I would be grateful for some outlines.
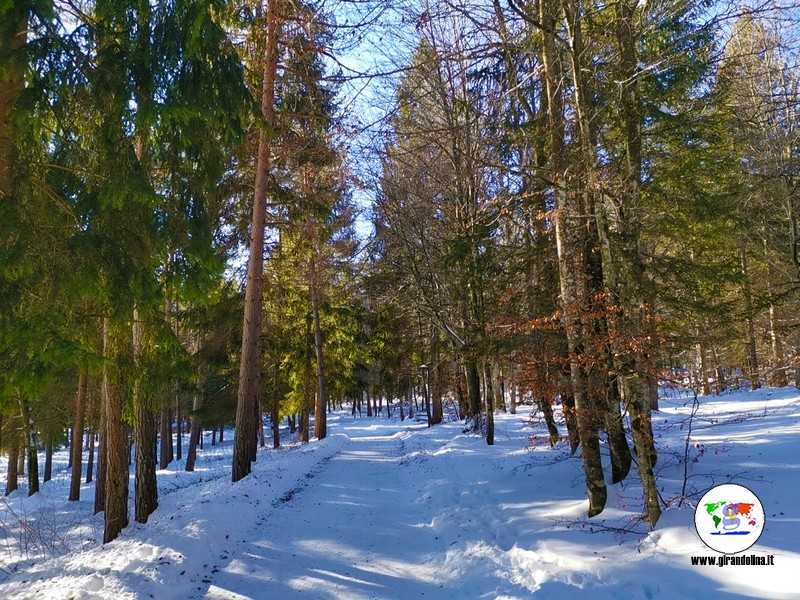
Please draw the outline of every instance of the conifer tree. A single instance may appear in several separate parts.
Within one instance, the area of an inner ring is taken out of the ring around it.
[[[262,312],[264,239],[266,220],[266,207],[271,165],[271,142],[274,119],[275,88],[278,54],[279,19],[283,18],[279,13],[279,0],[268,0],[264,23],[265,50],[262,65],[263,76],[261,85],[260,100],[262,122],[259,129],[255,187],[253,195],[248,268],[244,314],[241,357],[232,472],[232,481],[236,482],[250,473],[252,463],[256,458],[256,438],[260,422],[261,351],[260,346]]]

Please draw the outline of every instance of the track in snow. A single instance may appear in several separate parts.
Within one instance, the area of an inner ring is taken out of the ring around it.
[[[419,450],[409,450],[404,433],[393,436],[354,438],[339,453],[328,459],[276,502],[254,530],[250,539],[236,543],[238,547],[228,566],[214,574],[212,584],[203,598],[236,598],[238,594],[251,597],[286,598],[401,598],[419,598],[441,587],[429,558],[432,553],[444,553],[447,547],[430,526],[432,517],[426,514],[422,502],[425,481],[431,477],[430,467]]]

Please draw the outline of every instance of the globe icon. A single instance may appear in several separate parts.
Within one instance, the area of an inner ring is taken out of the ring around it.
[[[742,485],[729,483],[715,486],[708,490],[701,498],[695,509],[695,528],[700,539],[712,550],[725,554],[733,554],[742,552],[755,544],[763,531],[765,518],[763,504],[752,491]]]

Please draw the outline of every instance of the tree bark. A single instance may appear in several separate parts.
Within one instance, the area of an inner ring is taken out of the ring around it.
[[[488,360],[484,365],[484,377],[486,390],[485,391],[486,429],[486,439],[487,445],[494,445],[494,396],[491,365]]]
[[[191,421],[191,426],[189,444],[185,469],[188,472],[193,472],[194,470],[197,454],[197,449],[200,444],[200,440],[202,431],[202,427],[197,417],[193,417]]]
[[[102,405],[104,416],[105,433],[102,446],[106,447],[103,454],[105,493],[104,509],[105,521],[103,543],[107,543],[117,538],[121,532],[128,524],[129,456],[128,436],[123,418],[123,400],[115,381],[118,351],[112,337],[110,317],[105,317],[103,325],[103,352],[104,358],[102,396]]]
[[[707,349],[702,332],[698,332],[698,342],[696,346],[698,355],[698,368],[699,370],[697,380],[700,384],[700,395],[708,395],[711,393],[711,389],[708,376],[707,355]]]
[[[441,341],[438,330],[432,324],[430,328],[431,350],[431,355],[430,376],[432,380],[430,391],[432,408],[431,413],[431,425],[441,424],[444,419],[442,371],[443,368],[440,349]]]
[[[551,163],[552,179],[555,185],[556,209],[555,227],[559,274],[562,322],[566,332],[576,427],[581,443],[590,517],[599,514],[605,507],[607,492],[602,467],[599,441],[597,411],[587,394],[585,376],[581,362],[584,353],[583,326],[580,315],[581,305],[586,299],[586,269],[584,229],[581,224],[582,213],[577,191],[567,189],[567,157],[565,143],[565,111],[563,95],[563,72],[556,46],[555,31],[559,5],[549,0],[539,0],[539,13],[544,35],[543,56],[551,141]],[[576,45],[581,30],[572,23],[573,53],[580,52]]]
[[[632,455],[627,440],[620,410],[620,400],[619,389],[616,382],[612,380],[607,387],[607,409],[605,415],[605,425],[608,436],[613,483],[617,483],[625,479],[629,473],[632,462]]]
[[[105,510],[106,496],[106,466],[105,417],[101,416],[101,428],[98,437],[97,464],[95,491],[95,498],[94,513],[97,514]],[[105,413],[105,408],[101,405],[101,413]]]
[[[135,520],[140,523],[146,523],[149,517],[158,507],[158,495],[156,471],[157,437],[156,416],[148,404],[145,403],[137,409],[137,423],[135,431],[136,458],[135,471]]]
[[[608,321],[612,333],[617,379],[622,400],[630,413],[633,437],[638,457],[639,472],[643,484],[646,508],[645,519],[654,528],[661,512],[653,468],[655,461],[655,450],[650,417],[650,370],[648,350],[644,345],[647,337],[646,313],[649,304],[644,289],[644,271],[639,248],[639,226],[635,210],[640,203],[640,189],[642,162],[641,113],[639,91],[639,68],[636,48],[635,17],[636,3],[620,0],[614,4],[615,18],[615,30],[619,51],[617,65],[620,83],[621,126],[624,143],[620,198],[615,200],[605,194],[601,194],[601,206],[595,211],[603,263],[603,276],[612,302],[621,308],[621,313]],[[640,348],[632,353],[619,346],[619,340],[630,340]]]
[[[5,493],[6,497],[18,489],[18,456],[20,452],[19,436],[12,436],[11,444],[9,448],[7,474]]]
[[[476,362],[471,356],[464,361],[468,400],[469,416],[474,419],[473,430],[477,431],[481,429],[481,416],[482,412],[481,407],[480,376]]]
[[[202,430],[202,426],[198,412],[201,410],[203,403],[204,373],[204,367],[198,363],[198,371],[194,389],[192,411],[190,436],[185,469],[188,473],[194,471],[198,446],[201,442]],[[203,346],[203,340],[201,336],[198,342],[196,356],[199,357]]]
[[[48,434],[46,441],[45,450],[45,463],[43,477],[43,482],[49,482],[52,478],[52,470],[53,448],[53,443],[52,434]]]
[[[266,42],[261,101],[261,108],[266,127],[262,126],[259,137],[249,254],[242,344],[233,453],[232,481],[238,481],[250,473],[252,461],[256,453],[256,428],[258,424],[254,422],[254,414],[260,402],[261,360],[260,341],[262,304],[264,239],[266,218],[266,198],[269,184],[271,139],[274,116],[275,83],[278,53],[277,0],[268,0],[266,14]]]
[[[658,376],[653,373],[648,373],[649,399],[649,407],[651,412],[659,410],[659,383]]]
[[[25,450],[27,455],[28,469],[28,496],[32,496],[40,491],[40,485],[38,464],[37,431],[32,418],[32,410],[28,401],[24,396],[20,396],[19,400],[24,427],[25,437]]]
[[[73,455],[72,450],[75,440],[74,430],[71,426],[68,430],[67,438],[69,451],[67,469],[72,470]],[[78,444],[82,444],[82,436],[79,436]]]
[[[166,469],[173,459],[172,444],[172,428],[171,409],[165,408],[160,411],[160,452],[159,469]]]
[[[134,367],[133,398],[134,408],[136,412],[136,426],[134,430],[134,442],[136,447],[135,460],[135,520],[140,523],[145,523],[158,506],[158,494],[156,474],[157,434],[156,414],[153,412],[151,402],[143,388],[141,358],[143,347],[143,326],[138,309],[134,308],[132,331]]]
[[[746,244],[743,236],[740,241],[740,253],[741,269],[743,281],[743,289],[742,287],[744,308],[747,330],[747,338],[746,342],[748,363],[746,372],[751,384],[751,389],[755,390],[760,388],[759,366],[758,361],[752,298],[752,292],[750,283]]]
[[[173,448],[172,427],[172,410],[170,406],[161,408],[159,418],[159,436],[160,440],[159,455],[159,468],[163,470],[167,468],[174,458]],[[172,294],[168,293],[165,303],[165,321],[170,323],[176,338],[178,337],[177,326],[177,319],[173,315],[174,312],[173,307]],[[170,258],[168,261],[168,272],[171,272],[174,259],[174,254],[170,254]]]
[[[94,462],[95,454],[95,435],[90,426],[87,434],[88,450],[87,464],[85,482],[87,484],[93,481]],[[79,483],[77,487],[81,487]]]
[[[184,428],[183,416],[181,410],[181,398],[179,394],[175,394],[175,419],[176,423],[175,454],[175,460],[179,461],[182,460],[182,444]]]
[[[580,434],[578,430],[575,408],[575,402],[574,397],[571,392],[563,398],[562,407],[563,412],[570,442],[570,450],[572,455],[574,455],[580,445]]]
[[[75,397],[75,421],[72,428],[72,448],[70,449],[72,454],[72,471],[70,479],[69,492],[69,502],[76,502],[81,499],[81,480],[83,464],[83,432],[86,427],[86,393],[89,383],[89,377],[84,369],[81,369],[78,378],[78,391]]]
[[[544,396],[542,396],[537,399],[537,405],[540,411],[542,412],[549,435],[550,446],[554,446],[558,443],[559,435],[558,429],[555,421],[550,399]]]
[[[13,108],[24,88],[24,71],[25,65],[22,53],[26,40],[28,17],[28,2],[11,2],[0,14],[0,55],[3,59],[4,67],[0,72],[0,203],[12,197],[14,192],[14,180],[16,157],[15,145],[16,141],[12,114]]]
[[[774,302],[770,301],[768,313],[769,318],[770,345],[772,356],[773,370],[770,379],[770,385],[776,387],[784,387],[788,385],[788,379],[786,373],[784,360],[783,343],[778,328],[777,322],[776,307]]]
[[[497,358],[493,358],[490,363],[490,372],[492,379],[492,386],[494,397],[494,404],[495,410],[502,410],[504,413],[507,412],[504,395],[504,387],[502,375],[502,371],[499,360]]]
[[[324,439],[327,435],[327,423],[328,389],[325,374],[324,346],[320,320],[320,311],[319,284],[317,277],[316,259],[313,255],[313,251],[310,259],[309,270],[310,279],[309,284],[309,291],[312,307],[312,315],[314,330],[314,336],[316,360],[316,368],[318,388],[316,397],[315,414],[315,436],[319,439]]]
[[[280,422],[279,403],[277,398],[273,398],[272,402],[271,411],[273,445],[273,449],[278,449],[280,446]],[[290,427],[290,433],[293,433],[293,429],[291,420],[287,415],[287,423]]]
[[[432,370],[432,383],[430,392],[431,396],[431,404],[432,408],[431,417],[431,425],[442,424],[444,417],[443,412],[444,412],[442,387],[442,378],[440,373],[442,365],[438,363],[438,357],[437,355],[435,365]]]

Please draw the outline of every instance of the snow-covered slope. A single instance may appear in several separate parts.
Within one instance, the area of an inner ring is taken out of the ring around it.
[[[330,416],[328,440],[260,454],[252,475],[235,485],[229,482],[230,444],[203,449],[196,473],[184,473],[181,463],[159,473],[160,507],[146,525],[131,524],[119,539],[103,547],[101,519],[91,516],[92,488],[85,485],[81,503],[67,503],[67,474],[61,473],[32,499],[18,492],[0,503],[0,598],[227,598],[413,599],[424,598],[671,598],[799,598],[800,590],[800,400],[797,390],[765,390],[702,399],[694,420],[687,464],[684,460],[691,398],[668,393],[653,421],[661,451],[658,474],[663,501],[670,505],[654,532],[636,520],[643,509],[637,475],[610,488],[607,510],[587,520],[580,458],[570,457],[567,446],[547,447],[545,427],[528,423],[531,409],[497,417],[496,445],[488,448],[482,438],[462,433],[460,422],[429,428],[413,421],[356,419],[344,414]],[[764,505],[767,523],[761,539],[746,554],[774,555],[774,566],[692,566],[691,556],[715,556],[695,534],[693,505],[707,488],[731,480],[754,490]],[[687,498],[681,499],[685,472]]]

